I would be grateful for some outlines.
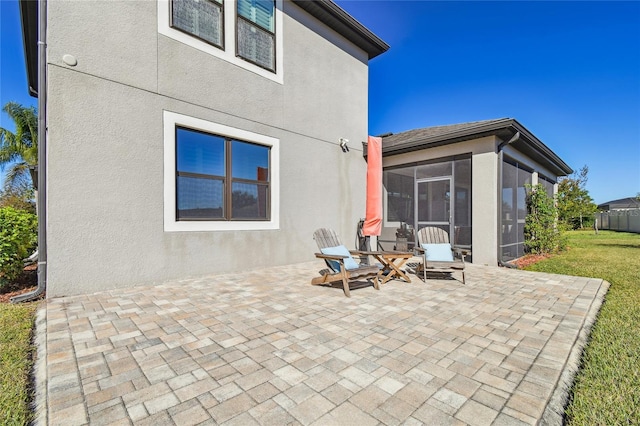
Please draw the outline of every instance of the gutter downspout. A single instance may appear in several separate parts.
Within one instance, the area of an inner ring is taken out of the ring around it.
[[[498,188],[502,188],[502,179],[503,157],[503,149],[504,147],[513,143],[520,139],[521,136],[518,130],[509,141],[503,142],[499,144],[497,149],[499,158],[498,159],[499,163],[498,178]],[[502,244],[502,231],[499,235],[498,256],[498,266],[512,268],[517,270],[517,266],[502,260],[502,251],[499,249]],[[498,190],[498,211],[501,212],[502,208],[502,190]],[[500,213],[498,216],[498,230],[502,229],[501,228],[502,217]]]
[[[10,299],[11,303],[16,303],[35,299],[45,292],[47,275],[47,237],[46,232],[47,204],[46,200],[47,186],[47,157],[46,100],[47,90],[46,40],[47,18],[46,9],[47,5],[46,0],[38,0],[38,40],[37,44],[38,50],[38,192],[37,196],[38,210],[38,287],[32,292],[23,294]]]

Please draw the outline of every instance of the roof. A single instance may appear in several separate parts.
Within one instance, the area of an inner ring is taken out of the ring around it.
[[[331,0],[290,0],[295,4],[309,13],[324,23],[329,27],[349,40],[368,54],[369,60],[385,52],[389,49],[389,45],[382,40],[339,6]]]
[[[24,46],[26,67],[27,71],[27,78],[29,93],[32,96],[37,97],[38,85],[38,62],[37,33],[38,21],[37,17],[38,1],[20,0],[20,12],[22,24],[23,46]]]
[[[610,201],[597,205],[598,210],[608,210],[631,209],[635,209],[640,208],[640,200],[636,197],[629,197]]]
[[[566,176],[574,171],[540,140],[516,120],[512,118],[501,118],[497,119],[423,128],[407,131],[396,134],[390,134],[382,135],[383,141],[383,156],[389,156],[476,139],[487,136],[495,136],[502,140],[504,145],[508,144],[546,167],[558,176]]]
[[[290,0],[295,4],[316,18],[366,52],[369,60],[389,50],[389,45],[382,40],[331,0]],[[29,89],[29,93],[33,96],[37,96],[38,89],[37,70],[37,8],[38,2],[31,0],[20,0],[20,6],[26,63]]]

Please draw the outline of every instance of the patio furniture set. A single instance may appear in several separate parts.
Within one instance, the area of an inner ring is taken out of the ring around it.
[[[393,279],[400,279],[410,283],[411,279],[403,269],[408,260],[415,256],[422,256],[422,262],[412,271],[426,282],[428,272],[445,273],[461,272],[462,278],[461,282],[465,284],[465,258],[469,252],[452,248],[447,232],[439,228],[433,227],[423,227],[418,232],[418,243],[413,252],[400,250],[386,251],[349,250],[341,242],[334,230],[325,228],[320,228],[314,232],[314,238],[321,253],[315,253],[316,258],[324,260],[327,268],[320,271],[320,276],[312,279],[311,285],[330,285],[341,282],[345,296],[350,297],[350,291],[352,284],[371,285],[377,290],[381,289],[379,284],[384,284]],[[376,262],[372,264],[368,261],[372,257]]]

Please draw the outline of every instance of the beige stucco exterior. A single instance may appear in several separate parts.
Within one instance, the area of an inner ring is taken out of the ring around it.
[[[316,249],[311,233],[318,227],[332,227],[348,242],[354,238],[357,221],[364,216],[366,164],[360,142],[367,138],[368,55],[291,2],[279,3],[281,47],[278,82],[158,33],[158,10],[163,1],[78,2],[74,1],[49,1],[48,6],[47,106],[48,124],[47,226],[48,230],[48,297],[53,297],[174,280],[178,278],[281,265],[311,260]],[[165,182],[163,114],[167,111],[273,138],[279,142],[278,228],[274,229],[193,232],[166,232],[164,224]],[[350,140],[350,152],[343,153],[339,146],[340,137]],[[78,59],[76,67],[64,63],[64,54]]]

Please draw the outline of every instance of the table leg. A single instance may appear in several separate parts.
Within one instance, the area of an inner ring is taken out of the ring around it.
[[[402,258],[388,258],[384,257],[384,262],[382,262],[385,266],[383,272],[388,270],[387,274],[382,281],[382,284],[386,283],[394,277],[397,276],[402,279],[409,283],[412,281],[410,279],[400,268],[407,262],[408,258],[400,257]]]

